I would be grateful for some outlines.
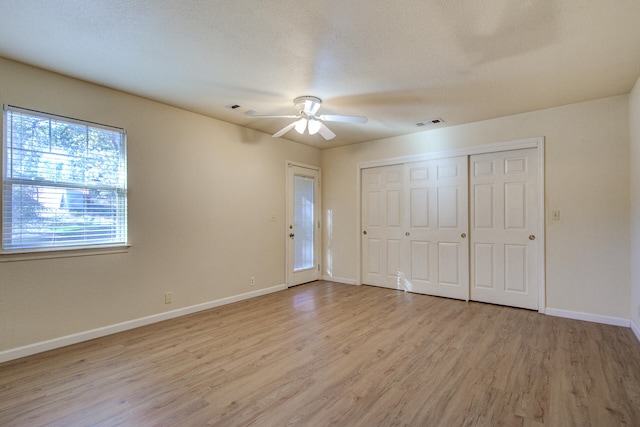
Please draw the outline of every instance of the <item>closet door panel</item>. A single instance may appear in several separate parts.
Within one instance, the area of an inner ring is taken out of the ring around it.
[[[398,274],[402,260],[402,235],[404,216],[404,210],[403,165],[366,169],[362,169],[362,192],[361,196],[362,208],[362,251],[363,283],[384,287],[397,288]]]
[[[473,172],[470,180],[471,190],[471,227],[470,231],[471,245],[471,300],[531,309],[538,309],[539,301],[538,247],[540,234],[538,213],[539,209],[538,170],[537,149],[523,149],[518,150],[470,156],[470,165]]]
[[[401,269],[402,274],[400,284],[404,289],[415,292],[466,300],[469,298],[468,231],[468,181],[467,156],[409,163],[405,164],[405,190],[410,195],[406,200],[404,242],[402,252],[408,254]]]

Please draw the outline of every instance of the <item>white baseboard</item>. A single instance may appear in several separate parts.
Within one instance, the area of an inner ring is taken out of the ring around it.
[[[631,319],[630,326],[636,337],[640,342],[640,326],[639,326],[632,320]]]
[[[323,275],[321,278],[321,280],[329,281],[339,283],[353,285],[357,285],[358,283],[354,280],[350,279],[346,279],[333,276],[329,276]]]
[[[275,286],[221,299],[195,305],[161,313],[112,325],[107,326],[41,342],[3,351],[0,352],[0,363],[58,348],[101,337],[174,318],[220,306],[288,289],[285,284]]]
[[[599,315],[587,313],[577,312],[567,310],[555,309],[547,307],[545,310],[545,314],[547,315],[591,322],[604,324],[625,327],[630,327],[632,322],[628,319],[614,317]]]

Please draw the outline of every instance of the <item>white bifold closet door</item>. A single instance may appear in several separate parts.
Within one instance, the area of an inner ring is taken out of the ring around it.
[[[367,169],[362,170],[362,211],[363,283],[446,297],[469,300],[468,194],[467,156],[456,157]]]
[[[540,265],[540,235],[542,228],[540,220],[539,161],[536,147],[468,156],[463,156],[366,169],[362,169],[362,282],[367,284],[465,300],[471,300],[531,309],[539,309]]]
[[[539,309],[539,273],[538,262],[540,229],[539,220],[538,162],[536,149],[517,150],[471,156],[471,195],[471,300],[531,309]]]

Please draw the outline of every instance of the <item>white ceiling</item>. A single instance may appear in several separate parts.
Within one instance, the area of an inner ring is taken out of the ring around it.
[[[251,109],[260,114],[294,114],[293,99],[301,95],[316,95],[324,100],[319,114],[368,115],[368,124],[328,123],[338,137],[328,142],[319,137],[288,132],[285,137],[321,149],[426,130],[415,123],[440,116],[444,127],[604,97],[628,93],[640,74],[640,0],[496,0],[474,1],[429,0],[323,0],[317,1],[277,0],[0,0],[0,56],[170,104],[250,128],[273,134],[291,121],[287,119],[251,119],[238,110]],[[226,107],[234,103],[243,107],[235,111]]]

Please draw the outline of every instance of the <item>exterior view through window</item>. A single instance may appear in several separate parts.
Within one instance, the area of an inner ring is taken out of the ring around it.
[[[127,245],[126,139],[124,130],[12,107],[5,107],[4,127],[2,195],[2,249],[4,253],[78,248]]]
[[[314,258],[314,187],[314,179],[302,176],[294,176],[294,217],[295,229],[294,252],[294,271],[298,271],[315,267]]]

